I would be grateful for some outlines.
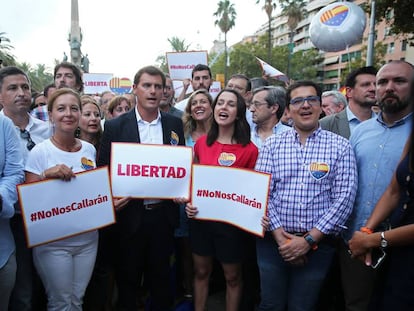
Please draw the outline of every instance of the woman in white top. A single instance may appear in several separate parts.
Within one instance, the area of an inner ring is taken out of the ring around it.
[[[57,178],[68,182],[75,177],[75,173],[95,168],[95,149],[93,145],[74,137],[81,115],[81,103],[80,96],[72,90],[67,88],[62,88],[53,93],[48,104],[49,118],[54,128],[54,133],[51,138],[36,145],[30,153],[26,163],[26,182],[38,181],[47,178]],[[96,255],[98,239],[98,232],[95,230],[34,247],[33,254],[35,266],[45,287],[48,299],[48,310],[82,310],[82,299],[93,270]]]

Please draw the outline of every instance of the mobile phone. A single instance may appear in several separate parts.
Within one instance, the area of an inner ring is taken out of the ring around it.
[[[384,248],[373,248],[371,252],[372,261],[371,266],[373,269],[377,269],[384,260],[386,256],[386,252],[382,249]]]

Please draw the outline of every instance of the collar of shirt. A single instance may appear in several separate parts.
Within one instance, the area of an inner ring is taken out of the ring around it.
[[[361,122],[350,109],[348,105],[345,109],[346,109],[347,118],[349,122],[354,121],[356,121],[358,125],[360,122],[361,124]],[[371,118],[373,118],[377,116],[377,115],[373,112],[372,111]]]
[[[391,125],[386,124],[383,119],[383,112],[380,112],[376,120],[383,126],[386,127],[390,128],[402,125],[403,124],[408,121],[406,120],[412,117],[412,112],[406,115],[406,116],[399,120],[395,122]]]
[[[307,137],[307,140],[312,139],[316,139],[319,135],[321,133],[322,129],[319,124],[319,126],[312,134]],[[294,125],[292,128],[292,132],[295,138],[300,145],[300,141],[299,134],[296,129]]]
[[[157,118],[150,122],[143,120],[137,108],[138,107],[135,107],[135,111],[136,117],[138,124],[140,123],[147,124],[157,124],[161,119],[161,115],[159,109],[158,112]]]

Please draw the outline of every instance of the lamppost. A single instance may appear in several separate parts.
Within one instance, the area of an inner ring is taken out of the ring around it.
[[[375,37],[375,0],[371,0],[371,5],[370,20],[369,31],[368,40],[367,51],[366,66],[372,66],[373,64],[374,45]]]
[[[290,40],[289,38],[288,48],[288,52],[287,67],[286,76],[290,79],[291,60],[293,52],[294,46],[293,38],[294,34],[294,33],[292,30],[289,35]]]

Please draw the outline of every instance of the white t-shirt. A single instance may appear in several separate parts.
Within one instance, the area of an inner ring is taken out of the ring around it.
[[[39,175],[45,170],[49,168],[60,164],[64,164],[69,167],[71,167],[73,172],[76,173],[96,168],[96,149],[92,144],[81,140],[82,146],[80,150],[75,152],[70,152],[64,151],[58,148],[52,143],[50,139],[47,139],[35,146],[31,151],[28,156],[25,167],[26,171]],[[88,232],[61,240],[49,243],[47,244],[62,245],[76,245],[81,244],[87,241],[93,240],[98,238],[98,233],[96,229],[95,231]]]
[[[64,164],[69,167],[71,167],[73,172],[76,173],[96,168],[96,164],[95,160],[96,156],[96,149],[92,144],[81,140],[82,146],[80,150],[75,152],[70,152],[64,151],[58,148],[52,143],[50,139],[47,139],[35,146],[30,152],[26,163],[25,170],[32,173],[39,175],[45,170],[49,168],[60,164]]]

